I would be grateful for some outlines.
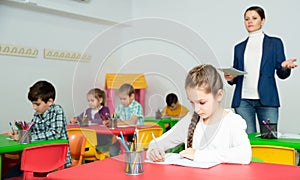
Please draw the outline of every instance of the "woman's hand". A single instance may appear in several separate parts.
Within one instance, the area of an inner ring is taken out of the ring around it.
[[[283,67],[281,68],[287,69],[291,69],[297,67],[296,63],[295,65],[296,59],[290,59],[288,60],[283,61],[281,65]]]
[[[227,81],[231,81],[236,77],[238,77],[236,75],[232,75],[228,73],[225,73],[224,71],[224,77]]]
[[[152,149],[148,156],[150,160],[152,160],[154,162],[163,162],[164,160],[165,152],[160,149]]]
[[[181,158],[185,158],[189,159],[194,160],[195,151],[197,151],[195,149],[191,148],[187,148],[187,149],[182,151],[179,153]]]

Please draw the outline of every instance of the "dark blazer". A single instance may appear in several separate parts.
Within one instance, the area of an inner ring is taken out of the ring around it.
[[[265,35],[263,41],[262,60],[261,58],[260,71],[258,85],[258,91],[261,103],[265,106],[278,107],[280,106],[278,92],[274,75],[275,71],[277,75],[280,79],[284,79],[290,76],[291,71],[290,69],[282,70],[281,63],[286,60],[284,52],[284,48],[281,39],[274,37],[272,37]],[[239,70],[244,71],[244,54],[247,42],[248,42],[248,37],[246,40],[236,45],[234,49],[234,62],[233,67]],[[243,76],[238,76],[231,82],[227,82],[232,85],[236,83],[236,85],[232,102],[232,107],[234,108],[239,106],[240,104],[242,92]]]

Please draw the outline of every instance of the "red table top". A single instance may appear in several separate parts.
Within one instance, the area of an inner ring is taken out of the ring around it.
[[[160,126],[151,126],[147,125],[129,126],[124,126],[113,129],[111,129],[103,125],[92,125],[80,127],[79,125],[75,124],[76,125],[70,124],[69,125],[68,123],[67,128],[84,128],[91,129],[95,130],[97,134],[112,134],[119,135],[121,131],[124,135],[134,134],[136,127],[137,129],[152,128],[160,128]]]
[[[141,179],[145,180],[162,179],[176,180],[179,179],[187,179],[191,180],[196,179],[207,179],[211,180],[220,179],[225,180],[229,179],[258,180],[265,180],[269,179],[274,180],[284,179],[293,180],[300,179],[300,166],[279,165],[275,164],[259,163],[252,162],[251,164],[247,165],[225,164],[221,164],[208,169],[195,168],[172,165],[163,165],[148,163],[144,163],[144,173],[140,175],[126,175],[124,172],[125,169],[124,156],[119,156],[99,161],[97,161],[79,166],[66,169],[48,174],[48,179],[55,180],[75,180],[104,179]]]

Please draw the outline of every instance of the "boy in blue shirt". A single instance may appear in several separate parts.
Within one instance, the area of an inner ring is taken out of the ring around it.
[[[118,93],[121,103],[122,104],[118,105],[115,111],[115,116],[118,120],[118,125],[143,125],[144,123],[143,114],[143,110],[141,104],[134,100],[134,89],[132,85],[125,83],[119,88]]]

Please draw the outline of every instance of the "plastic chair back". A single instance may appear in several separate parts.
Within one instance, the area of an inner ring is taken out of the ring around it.
[[[281,146],[261,145],[252,145],[252,155],[253,159],[258,159],[266,163],[282,164],[291,165],[296,165],[296,153],[294,148],[283,147]]]
[[[162,128],[158,127],[160,128],[149,128],[139,129],[138,132],[138,140],[140,144],[141,148],[146,149],[144,150],[148,149],[149,144],[153,139],[152,132],[156,138],[162,135],[163,131]]]
[[[104,159],[109,156],[109,152],[107,153],[99,152],[96,150],[97,142],[97,135],[95,130],[83,128],[70,128],[68,129],[68,133],[69,135],[76,134],[82,134],[85,136],[86,140],[85,151],[83,156],[83,160],[91,161],[100,160]]]
[[[31,180],[36,179],[42,179],[42,178],[46,179],[46,177],[37,177],[35,176],[35,172],[37,172],[46,176],[46,174],[55,170],[58,170],[63,169],[66,162],[66,160],[68,149],[68,144],[66,143],[62,143],[60,144],[49,144],[38,146],[30,147],[23,150],[21,162],[21,168],[24,172],[24,174],[23,179],[27,179]]]
[[[70,134],[68,135],[69,139],[70,151],[72,158],[72,166],[74,166],[81,165],[83,160],[83,156],[85,151],[86,139],[84,135],[82,134]]]

